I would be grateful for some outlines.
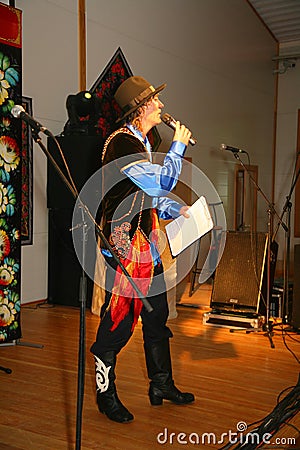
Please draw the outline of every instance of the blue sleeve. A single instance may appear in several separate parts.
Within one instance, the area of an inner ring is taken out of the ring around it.
[[[182,142],[177,141],[173,141],[169,151],[166,155],[163,164],[154,164],[148,161],[135,162],[124,167],[120,170],[127,176],[141,189],[148,195],[152,197],[159,197],[167,195],[175,186],[182,168],[182,160],[186,147]]]
[[[157,209],[159,218],[166,220],[171,219],[177,218],[180,214],[180,210],[183,205],[167,197],[159,197],[156,202],[155,206]]]

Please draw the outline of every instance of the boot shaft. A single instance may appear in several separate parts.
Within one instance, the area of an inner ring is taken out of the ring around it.
[[[115,378],[116,354],[115,352],[106,352],[101,358],[95,355],[94,356],[95,362],[96,380],[96,384],[97,392],[100,393],[106,392],[109,389],[114,385]]]
[[[96,378],[97,402],[99,411],[107,416],[111,420],[120,423],[127,423],[132,421],[134,417],[121,402],[118,396],[115,384],[115,380],[116,352],[106,352],[100,357],[94,355],[95,360]]]
[[[164,383],[171,382],[172,378],[172,370],[169,340],[167,339],[156,343],[151,345],[144,346],[145,354],[146,365],[149,379],[155,381],[159,382],[159,384]]]
[[[172,376],[172,370],[169,340],[164,340],[149,346],[144,345],[147,370],[150,381],[149,393],[150,403],[153,405],[161,405],[164,399],[177,404],[186,404],[194,402],[194,395],[191,393],[182,393],[175,385]]]

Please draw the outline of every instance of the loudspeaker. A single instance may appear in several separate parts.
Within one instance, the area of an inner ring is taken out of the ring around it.
[[[267,266],[268,234],[260,232],[255,233],[247,232],[240,232],[228,231],[223,254],[215,272],[211,301],[211,307],[213,310],[224,311],[232,313],[251,313],[265,315],[266,311],[267,277]],[[270,281],[272,286],[274,276],[278,245],[274,242],[271,247],[271,274]]]
[[[82,269],[74,249],[71,230],[73,210],[76,200],[58,173],[52,162],[48,158],[47,171],[47,205],[49,209],[48,216],[48,302],[71,306],[80,306],[79,300],[80,290],[80,281],[82,274]],[[76,187],[79,193],[86,182],[101,166],[101,157],[102,139],[96,136],[75,135],[56,137]],[[62,172],[68,175],[60,152],[53,139],[48,138],[48,151],[55,160]],[[93,286],[92,280],[87,275],[87,296],[86,300],[87,306],[91,305]],[[94,255],[88,254],[92,264]]]
[[[65,159],[73,180],[78,191],[79,192],[91,175],[93,175],[101,166],[101,150],[103,145],[102,138],[95,136],[71,135],[67,136],[56,137],[61,148],[64,159]],[[65,184],[50,160],[48,158],[47,169],[47,208],[64,209],[73,208],[75,201],[74,197]],[[68,176],[61,154],[54,140],[49,137],[47,143],[47,147],[49,152],[56,162],[64,175]]]
[[[49,242],[48,251],[48,302],[51,303],[69,306],[80,306],[79,298],[80,292],[80,281],[82,274],[82,268],[77,258],[73,245],[71,227],[72,215],[73,211],[70,209],[53,209],[49,211],[48,242]],[[91,304],[93,289],[93,282],[87,275],[87,286],[86,301],[88,308]],[[89,258],[95,258],[95,255],[89,254]]]
[[[300,280],[299,276],[300,270],[300,244],[298,244],[294,246],[294,270],[293,293],[292,316],[292,318],[291,323],[293,327],[298,328],[300,328]]]

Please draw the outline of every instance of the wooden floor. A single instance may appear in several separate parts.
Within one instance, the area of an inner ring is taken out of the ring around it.
[[[160,407],[151,407],[147,395],[148,383],[145,367],[140,322],[128,346],[119,355],[117,370],[117,384],[120,397],[136,418],[133,422],[125,425],[112,422],[98,412],[95,402],[94,377],[94,363],[89,350],[97,329],[98,317],[86,311],[86,349],[85,386],[80,445],[81,449],[151,449],[164,447],[172,449],[191,448],[207,449],[220,448],[229,441],[219,442],[223,433],[236,432],[242,421],[247,425],[260,420],[273,410],[282,391],[297,384],[299,373],[299,364],[289,349],[300,357],[300,336],[295,333],[288,336],[275,327],[273,341],[276,348],[271,348],[269,339],[263,332],[247,334],[243,331],[231,333],[229,328],[203,324],[203,314],[206,308],[189,308],[178,306],[178,317],[168,323],[174,334],[171,344],[174,378],[178,387],[192,391],[197,399],[193,405],[179,406],[166,402]],[[23,337],[17,345],[0,347],[0,365],[11,368],[11,375],[0,371],[1,394],[0,450],[67,450],[75,448],[76,428],[77,384],[80,309],[75,307],[43,305],[22,306],[21,316]],[[300,444],[294,444],[288,439],[299,437],[296,429],[286,425],[277,434],[284,443],[263,448],[300,448]],[[203,304],[204,297],[209,305],[210,290],[199,289],[189,300]],[[298,414],[291,421],[299,430],[300,418]],[[25,344],[41,344],[42,349]],[[205,439],[205,433],[211,433],[210,440]],[[197,435],[201,442],[195,445]]]

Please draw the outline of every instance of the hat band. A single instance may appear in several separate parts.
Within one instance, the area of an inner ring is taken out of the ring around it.
[[[128,103],[124,109],[125,110],[129,110],[129,109],[138,105],[146,98],[154,92],[155,92],[155,88],[151,85],[141,93]]]

